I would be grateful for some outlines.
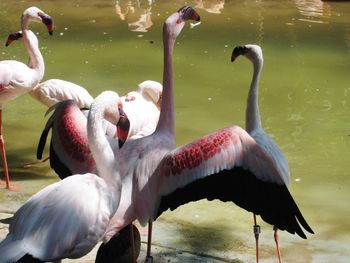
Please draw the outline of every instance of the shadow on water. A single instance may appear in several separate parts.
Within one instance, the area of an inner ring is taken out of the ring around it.
[[[202,224],[204,223],[197,224],[194,222],[190,222],[186,220],[180,220],[178,219],[175,221],[167,217],[163,217],[159,220],[169,226],[176,224],[177,231],[174,234],[170,228],[167,235],[173,237],[179,245],[174,247],[185,247],[185,249],[181,248],[181,253],[186,252],[198,256],[218,260],[225,262],[242,262],[237,259],[230,259],[223,254],[219,255],[215,255],[214,251],[227,251],[233,248],[243,248],[246,246],[239,237],[235,235],[231,228],[219,221],[213,221],[209,224]],[[168,253],[172,257],[169,252],[159,252],[159,256],[166,257]]]

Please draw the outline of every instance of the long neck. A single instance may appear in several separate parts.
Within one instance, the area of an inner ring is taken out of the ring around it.
[[[175,133],[175,115],[174,108],[173,85],[173,70],[172,55],[175,42],[175,39],[170,36],[168,29],[166,23],[163,28],[163,37],[164,53],[163,76],[163,89],[161,107],[159,120],[156,131],[167,131],[174,135]]]
[[[28,29],[29,21],[29,17],[25,15],[22,18],[21,26],[23,35],[23,41],[27,49],[29,56],[29,65],[37,74],[38,82],[40,82],[44,75],[45,69],[44,61],[41,53],[38,46],[37,42],[32,39],[30,35],[31,33]]]
[[[115,159],[113,151],[107,139],[102,125],[103,117],[103,113],[104,105],[101,103],[95,103],[95,107],[91,108],[90,112],[89,112],[87,128],[88,132],[88,138],[89,146],[96,164],[98,175],[106,181],[108,185],[112,185],[114,186],[120,184],[120,176],[118,172],[118,168]]]
[[[260,116],[258,101],[258,97],[259,81],[263,63],[261,60],[258,60],[253,63],[254,67],[253,71],[253,75],[247,101],[246,116],[246,129],[249,133],[257,129],[261,129],[262,127]]]

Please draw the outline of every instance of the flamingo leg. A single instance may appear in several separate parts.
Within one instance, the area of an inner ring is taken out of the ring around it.
[[[148,224],[148,236],[147,247],[147,251],[145,263],[153,263],[153,257],[151,255],[151,248],[152,232],[152,226],[153,224],[151,220],[150,220]]]
[[[276,245],[277,252],[278,256],[278,259],[279,263],[281,263],[282,262],[281,257],[280,248],[279,250],[278,235],[278,231],[277,227],[274,226],[274,238]]]
[[[259,261],[259,247],[258,249],[259,241],[259,234],[261,233],[261,229],[259,225],[257,225],[256,216],[257,215],[253,214],[254,222],[253,230],[256,242],[256,262],[258,263]]]
[[[3,132],[2,119],[2,109],[0,109],[0,141],[1,153],[3,161],[3,164],[5,176],[6,188],[9,189],[10,189],[10,182],[9,178],[7,162],[5,148],[5,142],[4,140],[2,130]]]
[[[134,234],[134,230],[132,222],[130,225],[130,234],[131,250],[131,257],[132,263],[136,263],[137,262],[136,259],[135,245]]]

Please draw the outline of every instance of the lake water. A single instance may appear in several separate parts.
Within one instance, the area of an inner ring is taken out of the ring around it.
[[[284,262],[349,262],[350,228],[350,113],[350,1],[295,0],[291,1],[223,1],[88,1],[5,1],[0,2],[0,35],[4,42],[9,33],[19,30],[19,18],[24,9],[32,5],[37,6],[52,16],[56,26],[54,34],[51,38],[42,25],[32,23],[30,27],[38,35],[46,66],[44,79],[57,78],[71,81],[86,87],[94,97],[104,90],[111,89],[122,95],[136,88],[137,84],[147,79],[162,81],[162,46],[161,29],[165,18],[185,3],[195,6],[201,17],[201,24],[192,28],[188,23],[179,37],[174,52],[176,131],[178,145],[191,141],[207,133],[234,123],[243,127],[247,94],[252,73],[251,63],[242,57],[232,64],[229,56],[236,45],[255,43],[262,46],[264,54],[264,67],[261,78],[259,103],[264,129],[278,142],[288,159],[292,175],[290,190],[305,217],[316,233],[305,240],[281,231],[280,240]],[[254,243],[251,214],[231,204],[201,201],[164,214],[158,221],[173,225],[179,236],[178,241],[163,239],[155,242],[185,250],[189,247],[194,251],[224,259],[228,262],[238,259],[248,262],[254,262]],[[47,163],[31,169],[22,168],[23,163],[34,160],[37,143],[46,121],[44,115],[46,108],[26,94],[4,106],[4,133],[11,179],[21,188],[21,192],[9,192],[2,188],[0,192],[0,212],[14,212],[21,203],[44,186],[58,180]],[[264,229],[261,238],[262,262],[276,262],[272,227],[260,222]],[[0,46],[0,59],[12,59],[27,61],[27,53],[19,41],[8,47]]]

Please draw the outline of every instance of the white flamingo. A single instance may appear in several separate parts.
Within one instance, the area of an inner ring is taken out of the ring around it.
[[[287,161],[281,150],[277,144],[263,129],[259,110],[258,98],[259,80],[263,65],[263,55],[261,47],[257,45],[247,44],[247,45],[235,47],[230,58],[233,63],[238,56],[242,55],[252,62],[253,66],[253,76],[252,78],[247,101],[246,116],[246,130],[265,151],[272,159],[282,178],[285,185],[289,187],[290,179],[290,172]],[[260,228],[256,223],[256,217],[254,213],[254,229],[256,241],[256,245],[257,263],[258,261],[258,243]],[[277,228],[274,228],[274,237],[277,249],[279,262],[281,262],[281,258],[278,240]]]
[[[173,150],[175,146],[174,137],[174,113],[172,52],[176,38],[184,25],[184,20],[191,18],[199,21],[199,15],[190,7],[183,7],[178,12],[173,14],[166,20],[163,30],[164,54],[163,95],[159,122],[155,132],[151,135],[125,144],[116,154],[122,174],[123,191],[119,207],[108,227],[104,238],[105,242],[114,235],[117,231],[137,218],[143,224],[149,222],[149,227],[161,213],[169,208],[174,209],[183,204],[205,198],[209,200],[218,199],[224,201],[231,201],[245,209],[261,216],[263,220],[281,230],[285,230],[293,234],[297,233],[300,237],[307,238],[301,227],[309,232],[314,233],[303,217],[287,188],[283,178],[273,160],[259,144],[244,130],[237,126],[228,127],[220,130],[191,143]],[[150,253],[151,229],[150,227],[147,254],[147,262],[153,262]]]
[[[52,34],[53,28],[52,18],[36,7],[29,7],[23,13],[21,19],[21,27],[23,34],[23,40],[32,62],[30,67],[21,62],[13,60],[6,60],[0,61],[0,144],[4,168],[6,187],[9,188],[9,179],[7,163],[4,143],[2,121],[2,115],[3,105],[8,102],[29,91],[39,83],[43,77],[45,69],[43,58],[37,44],[37,38],[28,28],[30,21],[42,22],[46,25],[50,34]]]
[[[107,91],[98,96],[92,105],[88,118],[88,131],[89,145],[95,159],[99,177],[89,173],[71,176],[45,188],[30,198],[15,214],[10,224],[8,235],[0,244],[1,263],[15,262],[24,256],[30,256],[43,261],[52,261],[59,262],[64,258],[79,258],[90,252],[104,234],[108,223],[117,208],[119,203],[122,186],[113,151],[105,136],[105,131],[102,124],[103,117],[116,124],[119,118],[118,109],[119,96],[113,92]]]
[[[158,82],[150,80],[146,80],[138,85],[138,90],[130,92],[125,96],[120,98],[123,103],[123,107],[124,111],[128,118],[130,122],[129,135],[128,133],[127,139],[135,139],[143,137],[152,134],[156,128],[159,118],[159,113],[160,104],[162,96],[162,85]]]

